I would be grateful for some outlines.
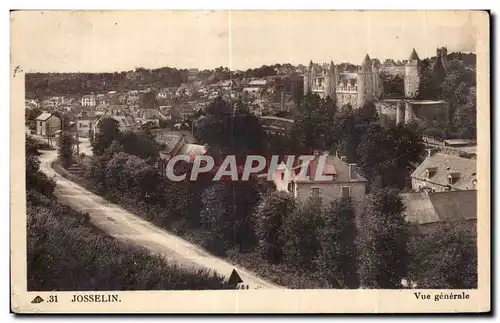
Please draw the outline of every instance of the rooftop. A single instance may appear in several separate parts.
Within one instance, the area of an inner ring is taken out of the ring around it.
[[[477,190],[471,190],[469,191],[435,192],[423,193],[412,193],[402,194],[403,201],[406,207],[406,220],[411,223],[422,225],[439,222],[444,222],[464,220],[473,220],[477,219]]]
[[[458,174],[451,186],[453,188],[461,190],[474,189],[473,181],[476,180],[476,160],[440,153],[436,153],[427,157],[415,170],[410,177],[444,186],[448,186],[448,177],[452,174]],[[426,171],[428,169],[434,169],[434,171],[428,179]]]
[[[52,115],[51,113],[47,112],[43,112],[35,119],[39,121],[44,121],[51,117]]]

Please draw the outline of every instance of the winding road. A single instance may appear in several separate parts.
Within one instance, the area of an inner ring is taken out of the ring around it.
[[[56,195],[60,201],[78,211],[88,213],[93,224],[111,236],[128,243],[145,248],[153,253],[160,254],[170,262],[195,269],[206,269],[214,271],[228,279],[234,268],[243,280],[243,285],[248,285],[249,289],[261,288],[266,289],[281,287],[266,281],[249,271],[234,265],[209,253],[198,246],[160,228],[145,220],[91,192],[56,173],[51,164],[57,157],[57,151],[42,151],[40,169],[51,178],[55,178],[57,186]],[[91,155],[90,146],[87,141],[80,145],[80,151]]]

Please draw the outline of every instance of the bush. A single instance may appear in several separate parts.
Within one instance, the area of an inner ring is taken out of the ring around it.
[[[409,244],[409,252],[411,256],[411,260],[409,270],[409,274],[412,281],[416,282],[418,288],[445,289],[468,289],[477,288],[477,243],[475,229],[476,228],[467,223],[454,222],[446,224],[440,224],[429,232],[413,235]]]
[[[256,233],[258,240],[260,254],[265,259],[272,263],[279,263],[282,258],[286,241],[284,240],[283,223],[294,211],[295,203],[293,196],[288,193],[279,191],[272,193],[263,199],[257,207],[255,213]]]
[[[40,162],[35,155],[28,155],[26,159],[26,188],[32,190],[36,191],[47,196],[52,196],[55,188],[55,182],[51,179],[47,177],[44,173],[40,171]]]
[[[317,256],[321,246],[318,234],[323,224],[323,220],[321,216],[321,207],[314,201],[310,200],[302,205],[299,205],[291,215],[284,222],[284,235],[286,240],[285,251],[286,260],[288,264],[302,270],[312,272],[316,270],[314,260]]]
[[[316,262],[318,266],[319,276],[327,285],[333,288],[359,288],[359,283],[357,273],[357,254],[355,241],[357,234],[355,219],[356,215],[353,203],[350,199],[341,199],[343,200],[333,202],[325,213],[325,225],[321,229],[319,233],[321,244],[321,248]]]
[[[407,276],[408,255],[407,250],[408,228],[404,218],[404,206],[397,190],[382,189],[384,190],[377,190],[369,196],[367,206],[363,214],[358,215],[357,223],[359,232],[357,242],[360,281],[362,287],[371,288],[396,289],[401,287],[401,279]]]

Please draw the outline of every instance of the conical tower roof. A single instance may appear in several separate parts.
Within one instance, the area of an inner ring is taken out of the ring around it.
[[[335,73],[335,63],[334,65],[333,61],[331,61],[329,67],[329,71],[333,73],[334,71]]]
[[[412,51],[412,52],[409,58],[409,60],[419,60],[418,54],[417,53],[414,47]]]
[[[365,66],[370,66],[371,64],[371,60],[368,54],[367,53],[363,61],[362,65]]]

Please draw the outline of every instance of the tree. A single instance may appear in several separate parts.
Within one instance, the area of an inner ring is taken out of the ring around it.
[[[254,224],[252,215],[256,205],[260,198],[260,194],[257,184],[254,180],[235,182],[231,181],[221,182],[217,182],[203,192],[202,199],[202,211],[200,215],[201,221],[210,232],[209,243],[218,248],[213,252],[222,252],[233,246],[238,247],[240,251],[244,251],[249,250],[255,246],[256,242]]]
[[[102,118],[98,126],[98,133],[95,134],[95,138],[92,141],[93,155],[99,156],[103,154],[105,150],[109,147],[114,140],[119,140],[121,135],[118,122],[116,120],[109,118]]]
[[[477,113],[476,104],[472,102],[468,102],[456,110],[453,121],[454,127],[456,130],[459,138],[476,139],[477,135]]]
[[[229,147],[231,144],[232,133],[231,132],[231,126],[233,115],[232,107],[229,103],[218,97],[208,105],[205,112],[207,116],[206,121],[201,126],[196,129],[195,137],[201,142],[210,146],[214,144],[224,147]]]
[[[73,140],[72,136],[67,133],[62,133],[60,139],[59,146],[58,155],[63,167],[66,168],[70,166],[73,162]]]
[[[152,163],[157,161],[158,154],[160,149],[160,145],[156,141],[153,135],[150,130],[146,128],[145,130],[137,132],[127,131],[121,134],[119,141],[125,153],[139,157],[143,159],[147,160]]]
[[[416,283],[418,288],[445,289],[470,289],[477,288],[477,245],[476,228],[468,223],[454,221],[454,222],[443,223],[439,224],[429,232],[412,235],[409,245],[409,251],[411,259],[409,270],[409,278]]]
[[[419,73],[420,77],[419,81],[419,85],[416,97],[422,100],[433,100],[437,99],[441,97],[441,85],[439,81],[433,77],[432,70],[432,63],[430,59],[425,59],[419,62]]]
[[[401,279],[407,275],[407,265],[408,261],[407,248],[408,232],[403,213],[404,211],[404,206],[401,199],[396,190],[388,189],[377,190],[367,198],[367,204],[363,213],[359,214],[357,219],[358,233],[357,245],[360,283],[363,287],[370,288],[397,289],[401,287]]]
[[[382,187],[395,187],[402,189],[406,187],[408,180],[408,176],[414,168],[414,163],[418,162],[424,149],[422,139],[420,134],[409,127],[400,125],[387,128],[382,127],[378,124],[371,124],[363,136],[357,148],[358,162],[363,173],[371,183],[376,183]]]
[[[343,200],[333,202],[327,209],[324,214],[325,224],[319,231],[319,239],[321,242],[321,248],[316,261],[319,275],[324,282],[331,288],[359,288],[359,279],[357,273],[357,256],[355,240],[357,233],[355,217],[356,217],[354,206],[350,199],[341,199]]]
[[[105,176],[106,167],[108,163],[113,157],[116,153],[123,152],[123,147],[117,140],[113,140],[109,146],[102,155],[97,155],[91,156],[90,162],[86,168],[85,176],[91,180],[96,186],[97,191],[103,194],[107,192],[107,188]]]
[[[397,97],[401,98],[405,96],[404,82],[404,78],[399,75],[393,75],[382,71],[381,76],[383,83],[383,93],[385,97]]]
[[[140,100],[142,109],[156,109],[158,108],[158,104],[156,96],[154,92],[150,91],[150,92],[143,93]]]
[[[228,102],[220,98],[216,98],[206,109],[207,119],[196,128],[196,137],[203,143],[209,145],[214,153],[223,156],[230,154],[236,155],[238,159],[249,154],[259,154],[264,153],[267,137],[257,117],[249,112],[248,106],[240,101],[235,102],[233,111],[233,106]],[[214,151],[219,149],[219,152]]]
[[[321,244],[318,235],[319,228],[324,224],[321,215],[321,206],[312,199],[301,205],[297,206],[292,214],[284,220],[284,236],[286,240],[285,253],[287,263],[301,270],[308,271],[315,271],[316,267],[314,261],[321,247]]]
[[[256,209],[255,215],[256,233],[259,246],[259,250],[263,258],[272,263],[279,263],[282,258],[286,241],[284,240],[283,223],[294,211],[295,203],[293,196],[286,192],[276,191],[265,197],[259,204]]]
[[[301,106],[294,119],[295,119],[294,125],[292,131],[292,135],[297,142],[301,150],[327,149],[328,134],[333,114],[332,102],[323,100],[316,94],[310,93],[304,96]]]
[[[357,152],[357,148],[360,144],[363,136],[373,124],[377,122],[378,118],[378,114],[375,106],[373,102],[368,101],[358,109],[354,109],[349,105],[343,107],[337,113],[332,126],[330,129],[331,147],[342,155],[347,157],[348,161],[356,162],[359,160],[359,156]]]
[[[39,150],[38,152],[39,146],[39,144],[30,136],[29,135],[25,135],[25,149],[26,155],[27,157],[31,155],[36,155],[36,156],[40,155]]]

